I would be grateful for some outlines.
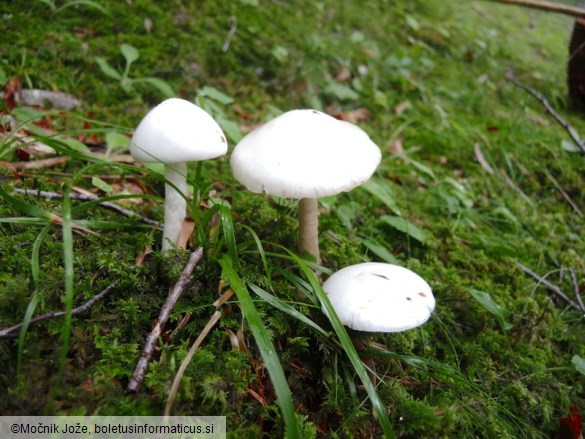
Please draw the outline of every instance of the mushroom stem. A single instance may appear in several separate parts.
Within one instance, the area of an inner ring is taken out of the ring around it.
[[[187,192],[187,183],[186,179],[187,171],[187,167],[186,163],[173,163],[165,166],[165,177],[166,181],[165,188],[165,202],[164,225],[162,247],[162,251],[165,252],[171,249],[177,244],[181,228],[186,216],[186,201],[185,196]],[[175,188],[168,183],[174,184]]]
[[[320,256],[318,236],[318,200],[315,198],[301,198],[298,203],[299,217],[298,242],[298,248],[300,252],[307,252],[314,256],[319,264],[321,261]]]

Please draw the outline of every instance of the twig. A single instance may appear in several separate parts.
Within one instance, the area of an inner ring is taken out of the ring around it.
[[[118,281],[115,281],[105,289],[83,304],[75,308],[71,311],[72,315],[78,315],[86,311],[98,301],[108,294],[113,289],[118,285]],[[41,315],[34,318],[29,321],[29,326],[44,320],[65,316],[66,312],[53,312]],[[17,336],[14,332],[20,329],[24,325],[20,323],[0,330],[0,338]]]
[[[574,292],[578,302],[581,308],[581,310],[585,312],[585,305],[581,297],[578,283],[575,272],[572,268],[569,268],[569,270],[574,288]]]
[[[14,171],[20,169],[41,169],[51,167],[62,164],[68,161],[71,158],[68,156],[59,156],[50,158],[31,161],[11,162],[0,162],[0,166],[9,170]]]
[[[62,92],[56,92],[47,90],[31,89],[23,89],[16,92],[15,97],[16,102],[20,102],[25,106],[45,106],[48,101],[53,107],[58,109],[69,110],[82,105],[81,101],[73,96]]]
[[[142,353],[127,387],[127,392],[136,393],[139,389],[143,380],[155,346],[158,338],[162,332],[162,330],[167,322],[171,312],[183,291],[190,281],[190,277],[195,267],[202,257],[203,253],[202,247],[198,247],[191,255],[181,275],[171,291],[160,312],[157,320],[156,320],[143,348]]]
[[[490,174],[494,174],[494,171],[485,158],[481,150],[479,143],[475,143],[473,147],[474,149],[475,156],[477,160],[483,169],[487,171]]]
[[[529,268],[517,261],[514,261],[516,265],[523,271],[548,289],[552,292],[556,294],[563,299],[573,307],[577,310],[581,311],[585,311],[585,309],[581,309],[579,305],[573,301],[557,286],[551,283],[544,278],[538,275]]]
[[[161,224],[160,222],[138,215],[134,212],[124,208],[114,203],[105,201],[98,204],[113,211],[114,211],[127,217],[136,217],[138,221],[151,225],[157,226]],[[52,192],[27,189],[15,188],[12,193],[30,195],[50,199],[63,199],[63,194]],[[86,194],[77,194],[71,193],[69,198],[84,201],[93,201],[100,200],[98,196]]]
[[[188,353],[182,362],[173,381],[169,394],[165,408],[164,416],[170,416],[182,377],[193,356],[209,332],[221,317],[221,311],[215,311],[215,312],[201,332],[191,347]]]
[[[536,0],[489,0],[495,2],[519,6],[551,12],[555,12],[578,17],[585,16],[585,9],[560,3]]]
[[[505,79],[512,83],[517,87],[527,92],[540,101],[550,115],[566,130],[573,141],[582,153],[585,154],[585,145],[573,127],[553,109],[546,99],[540,93],[529,87],[524,85],[517,80],[512,73],[508,71],[505,74]]]
[[[232,40],[237,30],[237,17],[233,15],[229,17],[232,24],[227,36],[222,47],[222,52],[225,52],[224,53],[228,51]]]
[[[552,176],[548,170],[545,170],[545,173],[549,179],[569,204],[578,215],[578,216],[582,218],[583,217],[583,213],[566,192],[560,185],[556,179]]]

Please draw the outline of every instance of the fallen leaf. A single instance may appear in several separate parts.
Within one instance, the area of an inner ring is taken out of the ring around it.
[[[177,248],[187,248],[187,245],[191,237],[194,230],[195,226],[193,219],[186,218],[183,223],[180,232],[178,239]]]
[[[15,132],[10,132],[10,134],[6,133],[0,133],[0,140],[4,139],[10,135],[11,137],[10,142],[18,143],[22,145],[17,151],[18,156],[23,160],[28,160],[43,156],[55,154],[56,152],[53,148],[31,137]]]
[[[392,154],[396,155],[400,155],[404,153],[404,149],[402,139],[400,138],[395,138],[397,139],[392,139],[388,144],[386,148],[387,151]]]
[[[136,258],[135,263],[138,267],[139,266],[143,265],[146,255],[153,253],[153,247],[149,245],[139,252],[139,253]]]
[[[96,28],[88,28],[80,26],[75,26],[73,29],[75,37],[80,39],[84,39],[88,37],[92,37],[96,35],[98,33]]]
[[[569,410],[570,412],[568,416],[560,419],[559,424],[558,438],[563,439],[583,439],[582,432],[582,419],[579,412],[578,408],[575,406],[571,406]]]
[[[20,80],[18,76],[14,76],[5,84],[3,95],[3,99],[5,103],[8,110],[12,110],[16,105],[16,99],[15,97],[17,93],[21,86],[20,84]]]
[[[366,108],[362,107],[357,109],[349,111],[342,112],[332,115],[335,117],[340,120],[341,120],[355,124],[365,121],[369,117],[370,111]]]
[[[406,100],[408,101],[404,101],[396,105],[394,108],[395,113],[399,115],[401,114],[412,106],[410,102],[411,101]]]
[[[335,77],[335,80],[339,82],[343,82],[347,81],[351,79],[351,73],[347,67],[343,66],[341,66],[337,73]]]

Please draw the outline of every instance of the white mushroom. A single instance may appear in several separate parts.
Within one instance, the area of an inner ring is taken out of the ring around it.
[[[143,162],[159,162],[165,164],[165,208],[162,250],[166,251],[176,244],[186,215],[187,169],[187,162],[211,159],[224,155],[227,151],[226,137],[219,126],[210,115],[199,107],[185,100],[174,98],[164,101],[149,112],[138,125],[131,142],[131,154],[137,160]]]
[[[320,258],[318,239],[318,221],[317,198],[350,190],[368,180],[376,169],[381,159],[380,150],[363,130],[353,124],[338,120],[317,110],[292,110],[275,118],[248,134],[234,149],[230,161],[234,177],[252,192],[299,199],[299,226],[298,247],[301,252],[310,252],[319,262]]]
[[[419,326],[428,320],[435,306],[435,300],[430,287],[427,282],[415,273],[405,268],[391,264],[370,262],[354,265],[341,269],[330,277],[323,285],[323,289],[326,293],[342,323],[355,330],[367,332],[399,332]]]

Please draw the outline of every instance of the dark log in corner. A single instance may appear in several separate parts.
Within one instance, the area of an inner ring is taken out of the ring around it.
[[[578,17],[575,22],[569,46],[568,77],[568,84],[570,104],[572,109],[585,113],[585,17]]]

